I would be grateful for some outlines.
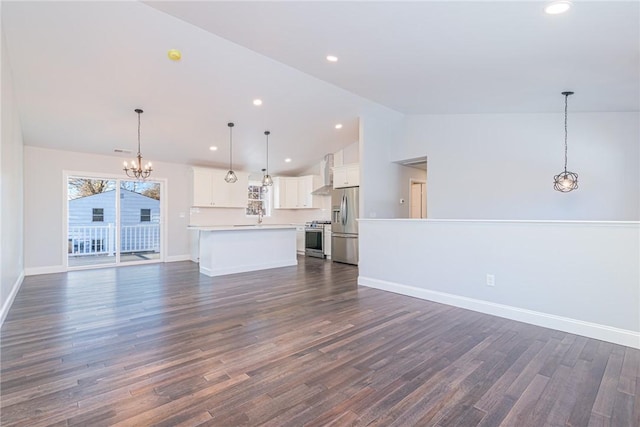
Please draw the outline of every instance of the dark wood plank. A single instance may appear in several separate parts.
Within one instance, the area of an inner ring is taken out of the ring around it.
[[[609,419],[612,413],[616,395],[616,392],[622,367],[625,352],[623,347],[616,346],[609,356],[609,357],[602,381],[598,389],[598,393],[592,407],[592,414],[597,414]]]
[[[211,278],[199,274],[196,263],[184,262],[80,271],[26,278],[1,330],[0,423],[4,426],[193,426],[200,425],[328,426],[358,425],[379,426],[542,426],[547,425],[640,426],[640,351],[426,301],[357,286],[357,267],[301,256],[299,266]]]
[[[574,406],[567,422],[570,425],[575,426],[588,425],[595,400],[602,384],[602,380],[613,345],[609,343],[600,342],[590,360],[589,369],[581,380],[578,388],[582,390]]]

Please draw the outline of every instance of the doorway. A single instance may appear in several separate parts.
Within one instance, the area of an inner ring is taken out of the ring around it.
[[[411,180],[410,187],[410,218],[414,218],[423,219],[427,217],[426,192],[426,182],[420,181]]]
[[[67,198],[65,243],[66,249],[66,266],[70,269],[162,261],[163,255],[162,203],[163,181],[137,181],[114,178],[79,175],[67,175],[66,180]]]

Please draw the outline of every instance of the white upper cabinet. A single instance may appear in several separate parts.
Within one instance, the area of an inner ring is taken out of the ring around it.
[[[313,197],[310,193],[314,190],[313,186],[314,182],[314,176],[309,175],[297,178],[297,208],[310,208],[314,207]]]
[[[274,209],[288,209],[297,208],[297,199],[298,195],[297,190],[297,178],[293,177],[274,177],[273,192],[274,190]]]
[[[333,187],[336,188],[352,187],[360,185],[360,171],[359,164],[347,164],[349,165],[337,166],[333,168]]]
[[[249,174],[242,172],[235,172],[238,178],[237,182],[231,184],[224,181],[227,171],[218,169],[198,168],[193,167],[193,207],[223,207],[246,208],[248,199],[248,188]]]
[[[314,196],[311,195],[315,181],[320,179],[312,175],[298,177],[274,177],[274,209],[301,209],[316,208],[319,206],[314,206]]]

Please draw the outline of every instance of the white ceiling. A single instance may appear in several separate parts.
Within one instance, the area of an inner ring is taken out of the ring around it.
[[[133,108],[142,107],[142,151],[145,159],[225,167],[228,161],[228,121],[234,121],[234,168],[258,172],[265,164],[264,129],[270,129],[270,167],[272,174],[301,172],[324,156],[358,140],[357,115],[378,103],[404,113],[562,112],[562,90],[576,91],[570,102],[570,111],[638,111],[640,107],[640,10],[638,1],[575,1],[571,12],[552,17],[543,13],[544,2],[506,1],[486,2],[242,2],[2,2],[2,19],[25,141],[29,145],[112,155],[114,147],[135,150],[137,118]],[[169,48],[180,48],[184,58],[177,64],[166,59]],[[328,53],[341,58],[333,65],[324,59]],[[265,101],[259,109],[250,102],[257,96]],[[221,147],[217,152],[208,151],[210,144]],[[332,127],[339,122],[345,125],[339,132]]]

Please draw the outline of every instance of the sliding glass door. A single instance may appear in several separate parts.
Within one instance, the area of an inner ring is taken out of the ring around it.
[[[117,179],[76,176],[68,176],[67,181],[67,231],[66,235],[67,257],[67,264],[69,268],[111,265],[157,261],[161,259],[161,241],[162,237],[161,220],[161,200],[162,186],[160,182],[146,181],[133,181]]]
[[[160,228],[160,183],[144,181],[120,181],[120,201],[119,205],[120,221],[120,262],[130,262],[156,260],[160,258],[161,237]]]

